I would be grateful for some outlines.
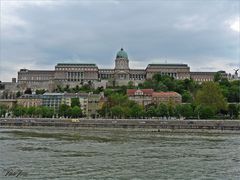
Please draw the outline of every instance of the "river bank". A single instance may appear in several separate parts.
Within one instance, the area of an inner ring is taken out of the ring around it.
[[[240,120],[170,120],[148,119],[54,119],[32,118],[16,118],[6,119],[2,118],[0,121],[0,128],[44,128],[49,127],[47,128],[75,129],[73,130],[80,129],[98,128],[103,129],[129,129],[132,131],[142,131],[165,132],[204,132],[229,133],[240,133]]]

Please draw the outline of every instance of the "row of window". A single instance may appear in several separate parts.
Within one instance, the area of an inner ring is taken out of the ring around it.
[[[212,81],[214,79],[208,78],[197,78],[193,80],[197,81],[201,81],[199,82],[208,81]]]
[[[35,81],[44,80],[49,80],[49,79],[54,77],[50,76],[19,76],[19,80],[25,80],[26,82],[26,80],[30,81],[34,81],[35,79]]]

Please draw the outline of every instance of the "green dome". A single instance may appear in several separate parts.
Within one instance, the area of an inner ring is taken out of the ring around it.
[[[128,59],[128,55],[127,54],[123,49],[122,47],[121,50],[117,53],[116,58],[123,58]]]

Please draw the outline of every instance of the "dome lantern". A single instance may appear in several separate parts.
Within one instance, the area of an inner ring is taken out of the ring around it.
[[[128,55],[127,54],[123,49],[122,47],[120,51],[119,50],[116,56],[116,58],[121,58],[128,59]]]

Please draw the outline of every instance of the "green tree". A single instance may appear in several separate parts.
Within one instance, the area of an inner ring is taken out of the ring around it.
[[[21,92],[19,91],[17,91],[16,95],[16,99],[17,98],[21,96]]]
[[[184,102],[191,103],[193,100],[192,96],[189,91],[184,91],[182,95],[182,102]]]
[[[168,108],[166,104],[160,103],[162,104],[159,104],[156,110],[156,115],[159,117],[167,117],[168,115]]]
[[[154,81],[158,82],[162,81],[162,77],[163,78],[161,74],[154,74],[152,78]]]
[[[63,90],[64,90],[64,91],[69,93],[70,91],[70,86],[68,85],[66,85]]]
[[[156,87],[153,89],[156,91],[164,91],[164,92],[168,90],[168,87],[162,82],[158,82],[157,84],[156,82]]]
[[[127,88],[129,89],[133,89],[134,88],[134,84],[133,81],[129,81],[128,84]]]
[[[80,89],[79,85],[76,85],[74,89],[73,87],[73,91],[76,93],[77,93],[81,90]]]
[[[36,92],[37,95],[42,94],[43,94],[47,91],[44,89],[37,89]]]
[[[61,85],[57,85],[57,90],[56,88],[55,92],[63,93],[64,91],[63,87]]]
[[[64,117],[71,116],[70,109],[71,108],[67,105],[65,104],[61,104],[63,105],[60,105],[59,110],[59,115]]]
[[[111,108],[111,112],[113,117],[118,117],[119,118],[123,116],[123,110],[121,106],[117,105]]]
[[[145,80],[143,83],[143,87],[146,88],[154,88],[154,84],[156,83],[153,83],[153,81],[149,79]]]
[[[13,107],[12,111],[14,116],[18,117],[22,116],[26,114],[26,108],[25,108],[21,106],[17,106]]]
[[[47,107],[43,106],[42,109],[42,117],[45,118],[52,118],[54,114],[54,109],[52,108]]]
[[[181,117],[181,113],[182,105],[178,104],[176,105],[174,111],[175,109],[174,113],[175,117],[180,118]]]
[[[228,107],[228,113],[232,120],[232,118],[238,118],[239,114],[239,112],[238,105],[236,104],[229,104]]]
[[[167,86],[169,92],[170,91],[174,91],[176,86],[174,79],[170,77],[166,77],[163,79],[163,83]]]
[[[24,92],[24,94],[32,94],[32,92],[31,88],[27,88]]]
[[[104,91],[104,95],[107,97],[112,95],[114,93],[113,89],[106,88]]]
[[[30,107],[26,109],[26,114],[31,117],[35,114],[35,107]]]
[[[215,112],[219,112],[222,108],[224,111],[227,107],[227,103],[222,93],[218,84],[213,82],[207,82],[202,84],[202,88],[197,91],[196,97],[196,101],[197,105],[201,105],[210,107]]]
[[[81,87],[80,88],[80,92],[88,92],[86,93],[93,91],[93,90],[90,84],[85,84]]]
[[[181,104],[180,112],[181,116],[182,116],[188,119],[189,118],[193,116],[193,109],[191,105],[189,104],[183,104],[182,106]]]
[[[76,106],[80,107],[80,103],[79,98],[71,98],[71,107],[75,107]]]
[[[139,118],[142,117],[144,112],[143,107],[137,104],[133,104],[135,105],[131,106],[130,111],[130,116],[135,118]]]
[[[231,102],[240,102],[240,81],[234,81],[236,82],[231,82],[231,87],[229,88],[228,101]]]
[[[168,110],[167,108],[168,112],[167,117],[173,117],[175,114],[175,108],[173,103],[171,102],[169,102],[167,106]]]
[[[75,106],[71,108],[71,117],[75,118],[80,117],[82,117],[82,111],[80,107],[79,106]]]
[[[206,119],[213,118],[215,113],[213,109],[211,108],[213,107],[199,105],[199,106],[196,107],[194,112],[195,116],[199,119],[199,118],[202,119]]]
[[[6,106],[2,105],[0,105],[0,117],[4,117],[6,115],[8,108]]]
[[[128,102],[128,97],[126,95],[118,94],[120,93],[116,93],[112,94],[109,98],[109,102],[110,106],[111,107],[115,105],[120,105],[127,104]]]
[[[34,112],[34,116],[38,117],[42,117],[43,112],[42,111],[42,107],[36,107]]]
[[[123,113],[123,117],[125,118],[129,118],[131,115],[130,107],[128,106],[124,106],[122,107]]]
[[[154,106],[150,106],[146,111],[146,116],[151,118],[152,117],[156,116],[156,110]]]
[[[214,82],[217,82],[221,80],[222,76],[220,72],[216,72],[214,75]]]

